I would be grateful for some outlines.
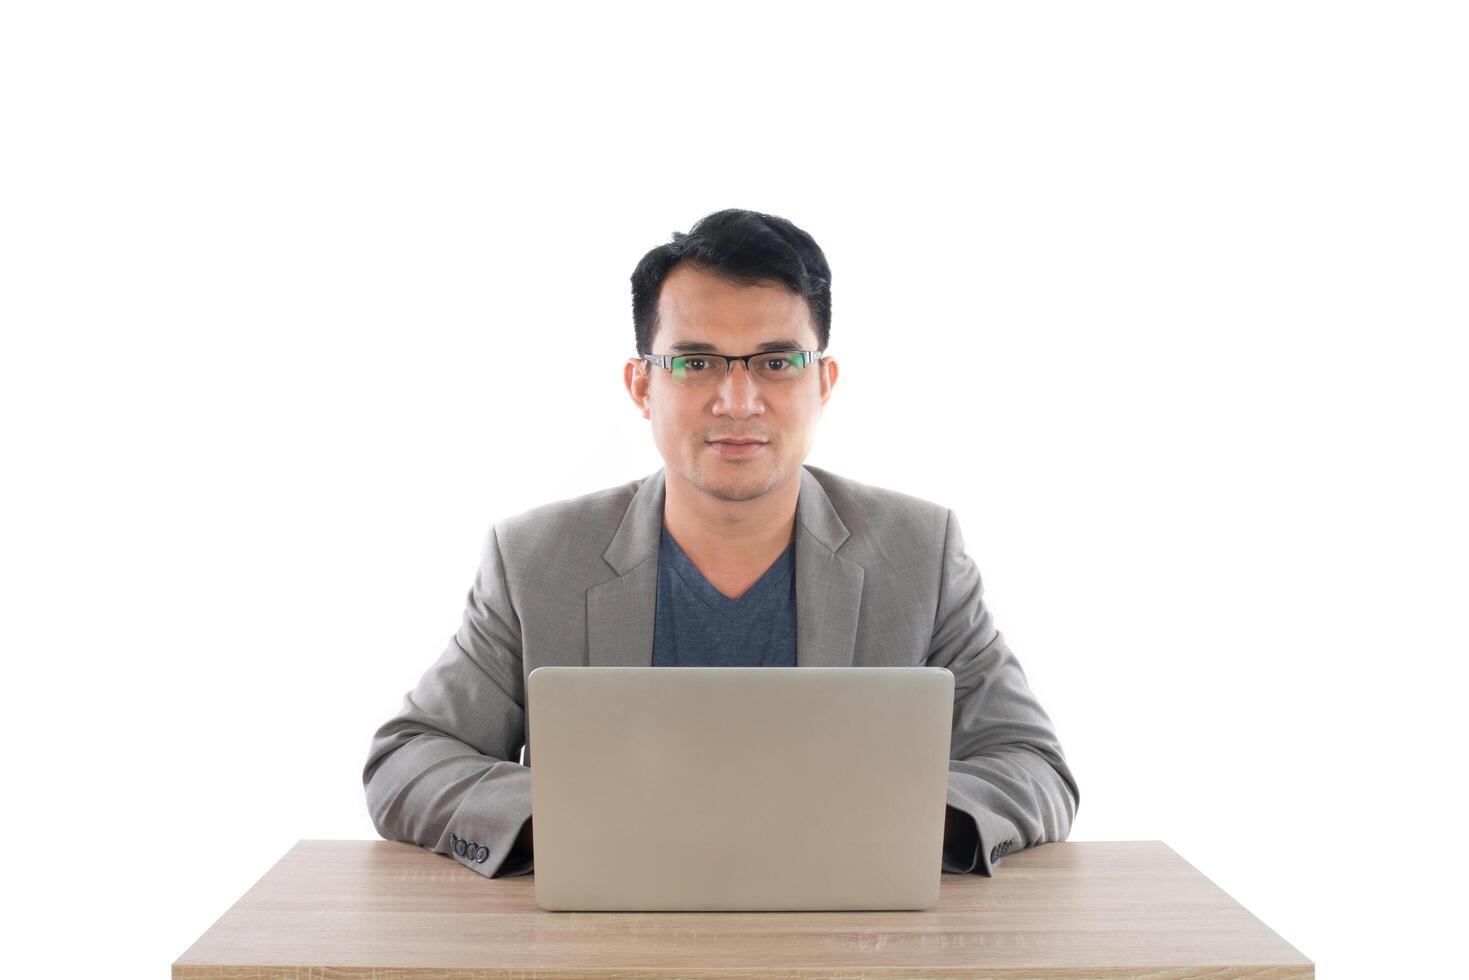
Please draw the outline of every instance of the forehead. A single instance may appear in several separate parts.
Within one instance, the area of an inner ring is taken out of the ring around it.
[[[739,284],[684,262],[675,268],[664,281],[658,304],[658,329],[654,341],[655,349],[665,349],[676,343],[685,350],[696,347],[739,354],[768,346],[790,346],[812,350],[817,344],[806,301],[780,283]]]

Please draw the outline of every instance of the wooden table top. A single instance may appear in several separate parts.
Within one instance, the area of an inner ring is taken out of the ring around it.
[[[567,977],[940,977],[1221,977],[1282,978],[1315,977],[1311,962],[1160,841],[1050,843],[1008,854],[995,877],[944,874],[938,906],[917,912],[546,912],[535,904],[533,875],[490,880],[448,858],[402,842],[301,840],[172,965],[174,979],[410,980]]]

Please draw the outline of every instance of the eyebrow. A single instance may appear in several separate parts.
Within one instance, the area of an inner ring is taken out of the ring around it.
[[[681,341],[671,345],[670,351],[674,353],[718,353],[714,345],[705,342]],[[756,352],[788,350],[799,350],[803,349],[797,341],[787,338],[777,339],[760,344]]]

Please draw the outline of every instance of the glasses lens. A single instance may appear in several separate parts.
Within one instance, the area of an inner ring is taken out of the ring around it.
[[[727,366],[724,357],[708,354],[692,354],[673,357],[671,373],[674,381],[683,385],[700,386],[718,384],[726,374]]]
[[[749,362],[753,369],[753,373],[763,382],[783,382],[797,380],[803,375],[805,368],[805,354],[795,351],[783,351],[766,353],[753,358]]]

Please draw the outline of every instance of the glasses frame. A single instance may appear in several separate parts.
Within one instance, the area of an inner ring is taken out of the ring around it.
[[[655,354],[639,354],[640,360],[665,368],[671,375],[674,369],[672,362],[675,357],[716,357],[724,359],[726,363],[726,378],[730,375],[736,362],[743,362],[748,377],[761,383],[785,384],[783,381],[772,381],[760,378],[754,374],[749,363],[750,359],[761,356],[801,354],[803,359],[802,367],[806,368],[819,363],[824,354],[823,350],[784,349],[760,351],[744,355],[730,355],[713,352],[693,351],[683,353],[659,355]],[[720,383],[723,379],[704,385],[691,385],[674,380],[680,387],[712,387]]]

